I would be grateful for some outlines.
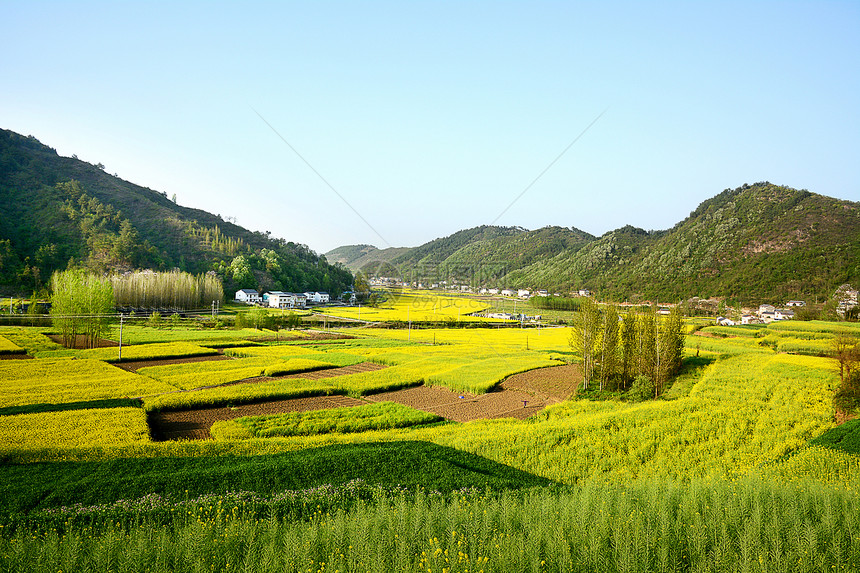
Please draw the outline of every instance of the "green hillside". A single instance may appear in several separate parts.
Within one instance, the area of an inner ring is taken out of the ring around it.
[[[594,239],[591,235],[574,228],[548,227],[532,231],[517,227],[481,226],[456,233],[448,237],[440,238],[410,250],[391,261],[409,280],[425,282],[448,281],[475,285],[484,284],[506,283],[508,273],[523,268],[560,252],[575,252]]]
[[[103,168],[70,157],[62,157],[36,139],[0,129],[0,270],[0,294],[27,294],[42,287],[54,270],[73,265],[82,266],[97,272],[121,271],[143,268],[162,270],[175,268],[194,273],[214,271],[223,279],[227,294],[238,288],[341,291],[353,283],[351,273],[341,266],[329,264],[305,246],[250,231],[205,211],[179,206],[163,193],[133,184],[105,173]]]
[[[745,303],[765,300],[812,299],[829,297],[839,285],[860,280],[860,205],[764,182],[726,191],[703,203],[686,219],[668,231],[651,233],[629,227],[610,232],[575,253],[561,253],[512,273],[508,278],[515,284],[545,281],[556,282],[558,287],[581,286],[600,293],[605,298],[626,299],[658,297],[667,300],[699,296],[725,296]]]
[[[703,203],[686,219],[667,231],[647,231],[628,225],[597,238],[574,228],[551,227],[530,231],[521,228],[484,226],[465,230],[406,251],[390,261],[404,279],[424,282],[444,280],[477,286],[544,288],[557,293],[586,287],[603,298],[620,300],[674,300],[696,296],[722,296],[744,303],[801,299],[824,299],[843,283],[860,283],[860,204],[764,182],[725,191]]]
[[[342,246],[325,253],[326,260],[334,264],[340,263],[352,271],[376,272],[380,264],[387,263],[411,249],[407,247],[391,247],[384,249],[378,249],[373,245],[356,245]]]

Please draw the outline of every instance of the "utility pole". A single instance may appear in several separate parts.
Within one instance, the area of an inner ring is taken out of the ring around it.
[[[120,360],[121,362],[122,356],[122,340],[123,322],[123,318],[124,316],[121,312],[120,317],[120,323],[119,344],[119,353],[118,360]]]

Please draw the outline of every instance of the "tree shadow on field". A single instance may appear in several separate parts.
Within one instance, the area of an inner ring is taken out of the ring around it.
[[[266,495],[289,490],[305,490],[327,484],[340,485],[357,479],[371,485],[398,486],[413,489],[419,487],[444,493],[465,488],[508,490],[550,485],[552,481],[474,454],[427,442],[405,441],[395,442],[334,445],[276,454],[253,456],[219,455],[215,452],[208,456],[178,458],[170,457],[143,459],[129,458],[87,462],[49,462],[26,464],[0,464],[0,515],[64,506],[108,504],[123,499],[139,499],[154,493],[176,501],[208,494],[245,491]]]

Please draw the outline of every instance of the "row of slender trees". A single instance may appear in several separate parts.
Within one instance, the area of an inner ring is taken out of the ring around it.
[[[116,307],[132,307],[140,309],[160,309],[185,310],[206,308],[214,301],[222,304],[224,296],[220,279],[213,273],[197,275],[176,271],[167,273],[144,271],[109,277],[93,274],[81,269],[54,272],[51,281],[51,315],[54,323],[62,334],[63,344],[68,347],[80,346],[95,347],[112,317],[116,316]]]
[[[114,311],[113,287],[109,278],[97,276],[80,269],[57,272],[52,275],[51,286],[53,294],[51,300],[51,313],[54,324],[61,330],[64,346],[73,347],[80,345],[79,337],[83,337],[83,345],[91,349],[96,346]]]
[[[214,273],[195,275],[179,271],[165,272],[140,271],[121,275],[114,275],[111,279],[113,286],[114,298],[117,306],[144,309],[153,309],[164,308],[176,310],[186,310],[206,308],[214,301],[222,304],[224,297],[221,279]]]
[[[658,316],[655,309],[643,311],[630,311],[622,316],[616,307],[611,305],[602,306],[589,299],[582,300],[579,313],[575,316],[570,341],[571,348],[580,354],[582,361],[583,386],[585,390],[596,381],[601,389],[627,389],[639,377],[646,377],[653,386],[655,397],[662,393],[667,381],[680,370],[684,351],[684,340],[680,308],[676,307],[664,319]]]

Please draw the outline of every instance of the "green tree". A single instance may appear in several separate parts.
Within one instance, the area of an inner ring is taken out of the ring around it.
[[[857,372],[857,368],[860,363],[860,346],[857,339],[847,332],[838,332],[831,342],[831,355],[837,362],[840,378],[841,386],[845,388],[850,385]]]
[[[617,379],[619,372],[620,361],[619,352],[619,317],[618,312],[615,306],[610,305],[604,308],[601,314],[601,328],[599,344],[600,350],[600,391],[606,389],[610,381]]]
[[[55,325],[62,333],[65,347],[74,347],[78,336],[84,336],[86,347],[95,348],[108,321],[108,315],[113,313],[113,289],[109,279],[86,273],[82,270],[56,271],[52,276],[51,314]]]
[[[569,343],[572,349],[580,354],[582,362],[583,388],[587,390],[589,382],[593,379],[595,368],[596,354],[600,337],[600,311],[598,305],[589,299],[584,299],[579,310],[574,316]]]
[[[655,396],[662,394],[665,387],[665,383],[679,372],[682,364],[684,347],[683,325],[680,306],[678,305],[671,310],[669,315],[659,323],[657,358],[657,375],[655,379]]]
[[[634,312],[628,311],[625,315],[621,327],[621,379],[625,389],[632,381],[636,371],[636,361],[637,317]]]

